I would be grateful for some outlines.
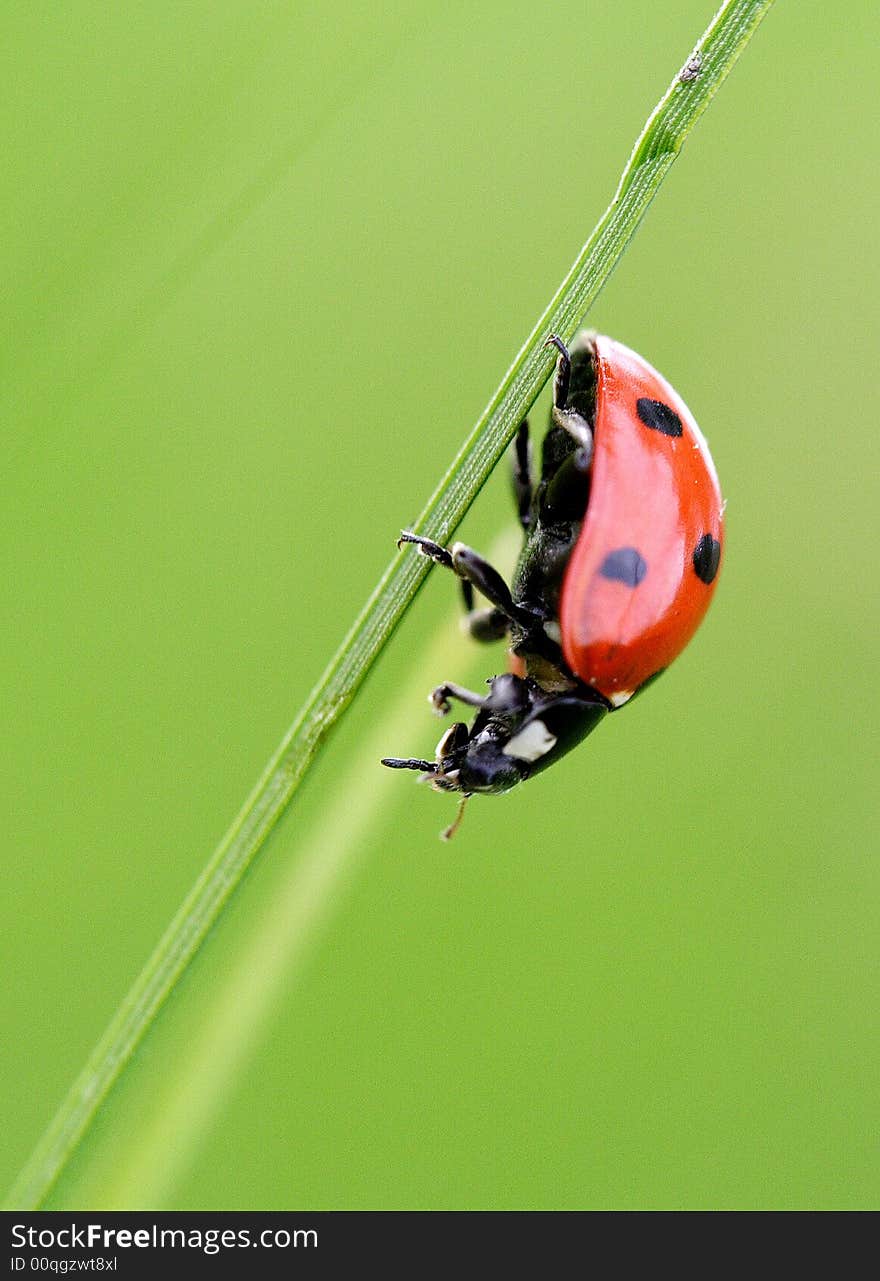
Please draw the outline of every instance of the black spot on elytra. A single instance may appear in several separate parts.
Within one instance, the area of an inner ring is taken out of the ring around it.
[[[707,585],[712,583],[716,576],[720,562],[721,544],[709,532],[702,536],[693,553],[693,567],[698,578]]]
[[[638,416],[642,423],[652,430],[656,430],[669,437],[681,437],[683,430],[681,420],[672,408],[663,402],[644,397],[637,399],[636,405]]]
[[[600,574],[608,580],[621,582],[634,589],[644,578],[648,569],[647,563],[635,548],[625,547],[611,552],[605,558],[599,570]]]

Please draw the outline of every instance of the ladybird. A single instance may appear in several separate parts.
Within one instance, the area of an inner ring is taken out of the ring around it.
[[[450,713],[452,700],[477,709],[472,725],[457,722],[442,735],[433,760],[387,757],[381,763],[391,768],[421,771],[438,791],[502,794],[556,762],[668,667],[694,634],[714,594],[722,556],[723,506],[717,475],[705,440],[684,402],[665,379],[640,356],[610,337],[582,332],[569,351],[555,334],[547,342],[558,350],[549,427],[544,439],[539,480],[533,478],[528,422],[521,423],[513,448],[513,492],[524,541],[511,586],[476,552],[458,541],[449,548],[405,530],[399,539],[456,574],[461,581],[470,635],[481,641],[509,640],[509,671],[490,679],[485,696],[447,682],[433,691],[429,699],[439,715]],[[474,609],[474,588],[488,601],[487,608]]]

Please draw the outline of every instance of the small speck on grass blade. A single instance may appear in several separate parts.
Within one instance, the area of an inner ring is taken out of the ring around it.
[[[38,1208],[71,1157],[119,1075],[295,793],[320,744],[345,709],[415,595],[429,568],[426,559],[403,553],[395,557],[221,843],[167,929],[20,1174],[5,1203],[9,1209]],[[423,511],[415,529],[440,542],[447,542],[508,444],[552,370],[553,356],[542,344],[551,331],[569,341],[612,272],[687,137],[774,0],[726,0],[676,75],[639,136],[612,200],[571,269],[536,324],[481,417]]]

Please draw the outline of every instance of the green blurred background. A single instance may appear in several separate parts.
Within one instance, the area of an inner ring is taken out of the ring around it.
[[[854,5],[840,22],[820,0],[777,4],[694,134],[589,322],[641,351],[678,386],[710,439],[729,503],[727,562],[711,615],[684,656],[651,693],[546,776],[500,800],[475,800],[451,846],[437,840],[455,805],[376,765],[380,752],[430,752],[439,731],[422,696],[443,677],[474,684],[504,664],[501,653],[468,650],[455,629],[453,584],[434,574],[287,818],[157,1024],[49,1202],[54,1207],[219,1208],[869,1207],[878,1205],[876,668],[877,354],[877,6]],[[3,19],[3,306],[2,765],[2,1185],[10,1182],[369,591],[607,202],[642,123],[711,16],[712,0],[466,4],[169,3],[108,5],[7,5]],[[511,525],[505,477],[498,471],[462,529],[485,550]]]

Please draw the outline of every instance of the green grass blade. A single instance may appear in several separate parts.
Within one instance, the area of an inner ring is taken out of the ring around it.
[[[407,551],[392,562],[227,833],[137,978],[12,1188],[5,1205],[21,1209],[39,1206],[71,1157],[119,1075],[295,793],[320,744],[345,709],[413,599],[428,570],[428,561]],[[689,133],[772,4],[772,0],[726,0],[697,45],[687,73],[678,72],[639,137],[613,199],[571,269],[533,329],[481,417],[423,511],[415,528],[440,542],[447,542],[509,443],[553,368],[553,354],[542,345],[550,331],[569,341],[613,271]]]

